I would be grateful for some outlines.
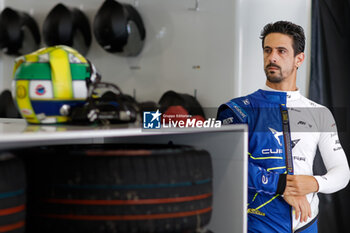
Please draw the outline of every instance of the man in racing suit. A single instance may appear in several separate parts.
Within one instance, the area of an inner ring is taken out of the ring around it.
[[[265,87],[247,96],[233,99],[219,107],[217,118],[225,124],[248,123],[249,133],[248,204],[248,232],[278,233],[297,232],[317,232],[318,200],[317,192],[326,193],[333,193],[345,187],[350,179],[350,173],[347,160],[338,138],[335,121],[330,111],[326,108],[302,96],[296,86],[296,76],[297,70],[304,60],[305,37],[302,27],[286,21],[281,21],[266,25],[261,33],[264,58],[264,68],[267,78]],[[327,173],[321,176],[314,176],[312,168],[317,146],[327,169]]]

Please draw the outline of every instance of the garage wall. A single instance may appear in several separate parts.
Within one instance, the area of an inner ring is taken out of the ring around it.
[[[297,0],[293,1],[281,0],[199,0],[199,11],[193,10],[196,0],[124,0],[120,2],[133,4],[143,17],[146,28],[147,37],[144,49],[139,56],[132,58],[127,58],[105,52],[97,43],[94,37],[92,45],[87,56],[97,67],[101,73],[104,81],[112,82],[118,85],[125,93],[130,94],[136,93],[136,98],[140,101],[149,100],[158,101],[164,92],[171,89],[179,92],[192,94],[197,93],[197,97],[204,108],[215,108],[221,103],[239,95],[246,94],[255,90],[264,84],[265,77],[263,72],[261,46],[259,35],[261,29],[267,23],[278,20],[291,20],[303,26],[309,35],[309,20],[311,8],[310,0]],[[30,13],[37,21],[41,29],[44,20],[47,14],[59,1],[49,0],[44,1],[34,0],[1,0],[0,5],[2,9],[7,6]],[[103,4],[101,0],[63,0],[59,2],[68,6],[81,8],[87,15],[91,25],[98,8]],[[14,58],[0,52],[0,89],[10,88],[11,84],[11,76]],[[304,94],[308,81],[307,76],[308,68],[305,64],[299,71],[298,85]]]
[[[238,62],[241,63],[237,66],[240,70],[238,76],[241,82],[239,95],[245,95],[255,90],[265,84],[265,75],[263,69],[263,60],[261,40],[259,38],[261,29],[268,23],[283,20],[291,21],[302,26],[305,31],[307,41],[305,51],[306,55],[306,59],[304,63],[298,71],[297,84],[302,94],[307,95],[309,79],[309,66],[310,62],[309,51],[311,38],[311,0],[296,0],[292,1],[286,0],[240,0],[238,4],[240,9],[237,13],[240,20],[239,26],[240,46],[241,52],[236,56],[239,56]]]

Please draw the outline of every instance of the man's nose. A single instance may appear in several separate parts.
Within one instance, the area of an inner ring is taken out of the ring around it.
[[[268,59],[270,63],[276,63],[278,59],[278,57],[277,52],[273,50],[269,55]]]

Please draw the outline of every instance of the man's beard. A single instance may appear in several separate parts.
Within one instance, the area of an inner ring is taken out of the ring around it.
[[[286,78],[282,76],[282,72],[281,67],[275,64],[270,64],[266,66],[264,71],[265,71],[266,76],[268,81],[272,83],[279,83],[283,81]],[[268,70],[269,67],[275,67],[279,69],[277,70]]]

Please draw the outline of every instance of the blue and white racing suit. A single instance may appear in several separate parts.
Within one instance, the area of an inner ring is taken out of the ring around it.
[[[316,193],[311,193],[306,196],[310,204],[312,215],[306,223],[296,219],[291,206],[285,202],[282,196],[286,185],[286,174],[305,175],[313,175],[313,163],[317,147],[318,146],[328,173],[321,176],[314,176],[319,186],[318,192],[327,193],[335,192],[345,187],[349,181],[350,175],[349,167],[345,154],[339,141],[334,118],[328,109],[302,96],[299,91],[283,92],[274,90],[266,86],[263,90],[259,90],[247,96],[233,99],[219,107],[217,118],[225,124],[232,124],[243,123],[248,124],[249,132],[249,143],[248,152],[249,156],[248,171],[248,232],[278,233],[303,232],[317,232],[317,221],[319,199]]]

